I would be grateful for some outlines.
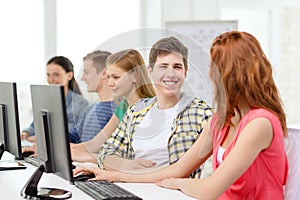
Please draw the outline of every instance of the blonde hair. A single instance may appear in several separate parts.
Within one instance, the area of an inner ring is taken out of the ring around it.
[[[113,54],[108,57],[106,61],[106,65],[107,67],[111,65],[111,64],[115,64],[126,71],[132,73],[136,73],[134,74],[136,81],[136,92],[140,98],[151,97],[152,97],[156,96],[155,91],[149,77],[148,71],[147,71],[143,58],[140,53],[136,50],[132,49],[128,49]]]

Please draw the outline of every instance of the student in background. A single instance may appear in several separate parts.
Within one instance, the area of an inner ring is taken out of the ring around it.
[[[75,174],[82,171],[96,174],[96,179],[106,179],[112,181],[143,182],[158,182],[161,187],[180,190],[190,196],[200,199],[277,199],[284,200],[284,186],[286,182],[288,171],[288,165],[284,145],[284,138],[287,134],[286,119],[279,93],[272,76],[272,68],[256,38],[246,32],[232,31],[220,35],[214,39],[210,51],[210,77],[214,86],[214,100],[216,104],[214,115],[194,145],[178,162],[163,169],[150,173],[139,174],[102,171],[96,168],[81,168],[74,170]],[[214,171],[211,176],[201,179],[189,179],[185,178],[197,167],[201,165],[212,154]]]
[[[138,51],[132,49],[128,49],[115,53],[111,55],[107,58],[106,63],[107,68],[106,72],[108,76],[108,85],[113,92],[113,95],[116,101],[121,101],[115,112],[110,120],[106,125],[92,140],[84,142],[77,144],[72,144],[71,147],[72,160],[79,162],[88,162],[97,163],[98,154],[100,147],[112,133],[116,128],[123,117],[128,107],[132,105],[137,101],[143,98],[155,96],[155,92],[153,87],[150,81],[149,76],[142,57]]]
[[[103,129],[112,116],[116,108],[116,105],[113,99],[112,89],[108,86],[108,82],[109,78],[106,69],[105,63],[107,58],[111,53],[104,51],[97,50],[86,55],[83,59],[83,74],[81,79],[86,83],[88,93],[89,92],[96,92],[99,98],[97,102],[90,106],[85,114],[79,121],[76,125],[76,128],[74,127],[69,131],[71,143],[77,143],[87,141],[92,139],[97,133]]]
[[[79,120],[85,113],[89,105],[88,101],[82,96],[78,85],[74,77],[74,67],[71,61],[67,58],[63,56],[56,56],[52,58],[47,62],[47,80],[49,84],[56,84],[63,85],[65,94],[68,123],[69,130],[75,127],[76,124]],[[21,136],[22,139],[26,139],[33,142],[35,141],[35,137],[34,126],[33,121],[28,127],[22,131]]]
[[[99,167],[104,169],[120,171],[125,170],[133,170],[164,166],[175,163],[194,142],[201,133],[205,124],[211,116],[211,109],[205,102],[197,98],[188,96],[181,91],[188,69],[187,62],[188,49],[177,39],[172,37],[159,40],[151,49],[149,59],[150,66],[149,67],[151,77],[155,85],[156,97],[143,99],[136,103],[128,109],[121,123],[108,140],[100,147],[99,156]],[[200,168],[196,169],[192,176],[200,177]]]

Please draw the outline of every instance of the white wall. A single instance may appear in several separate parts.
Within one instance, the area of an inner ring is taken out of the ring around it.
[[[157,1],[151,6],[147,3],[153,11],[154,6],[160,5],[157,9],[162,18],[154,22],[148,23],[152,17],[153,13],[146,13],[144,21],[144,27],[149,25],[163,28],[166,22],[171,21],[215,20],[238,20],[240,30],[249,32],[256,36],[273,66],[274,72],[274,77],[283,99],[287,115],[288,125],[300,125],[300,97],[300,85],[298,80],[300,69],[299,65],[300,39],[299,35],[300,29],[300,1],[296,0],[254,0],[250,1],[246,0],[213,0],[209,1],[205,0],[161,0],[161,5]]]
[[[89,38],[92,32],[98,31],[102,20],[110,21],[112,15],[122,19],[127,13],[139,8],[138,23],[129,27],[126,31],[141,28],[165,28],[166,21],[209,20],[239,19],[239,27],[252,33],[257,36],[274,67],[274,74],[284,100],[289,124],[300,124],[300,85],[297,80],[299,73],[299,58],[300,47],[298,34],[300,30],[299,16],[300,10],[300,1],[296,0],[209,0],[138,0],[139,5],[128,9],[123,8],[124,12],[114,12],[114,7],[105,7],[97,6],[90,18],[95,20],[94,26],[86,26],[80,38],[76,31],[76,23],[78,29],[82,28],[78,20],[72,21],[72,31],[77,34],[68,34],[68,40],[78,41],[79,45],[70,46],[73,50],[79,52],[75,59],[76,67],[81,66],[82,55],[97,47],[101,38],[99,33],[99,40],[94,43],[85,42],[85,38]],[[43,82],[45,61],[49,56],[58,52],[62,54],[68,54],[69,52],[66,47],[70,47],[63,38],[56,39],[66,32],[60,28],[55,30],[53,26],[55,19],[53,15],[56,11],[55,0],[34,0],[28,1],[13,0],[0,2],[0,21],[2,26],[0,37],[2,48],[0,49],[2,65],[0,65],[1,72],[0,81],[19,81],[18,90],[21,99],[19,103],[20,107],[21,126],[27,124],[31,119],[30,113],[31,109],[30,102],[24,103],[22,99],[29,97],[29,84]],[[84,16],[86,12],[92,11],[88,7],[92,3],[102,4],[106,0],[83,1],[86,5],[75,13],[77,17]],[[105,18],[101,17],[97,18],[97,13],[103,13],[103,9],[109,11]],[[65,0],[70,3],[63,9],[73,9],[74,2]],[[124,32],[125,29],[115,29],[113,35]],[[53,5],[49,8],[43,9],[43,3]],[[100,29],[107,34],[107,26]],[[114,26],[120,27],[118,22],[113,22]],[[248,18],[241,12],[250,13]],[[47,22],[47,26],[43,27],[43,21]],[[72,19],[71,15],[64,19]],[[82,46],[89,43],[90,47]],[[58,35],[53,35],[56,31]],[[256,10],[255,14],[251,13]],[[44,21],[44,13],[46,16]],[[57,51],[61,46],[61,50]]]

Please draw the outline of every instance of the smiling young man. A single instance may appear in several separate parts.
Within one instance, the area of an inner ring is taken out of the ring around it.
[[[128,109],[121,123],[111,136],[101,147],[99,153],[99,167],[109,170],[115,170],[122,171],[142,169],[147,170],[155,166],[159,167],[175,163],[191,146],[195,141],[201,132],[205,124],[211,116],[211,109],[204,101],[197,98],[188,96],[181,91],[182,86],[186,77],[188,68],[187,61],[188,50],[176,37],[162,38],[154,44],[151,49],[149,59],[149,72],[155,86],[157,96],[153,98],[146,98],[139,101]],[[191,174],[192,177],[200,177],[200,168]]]

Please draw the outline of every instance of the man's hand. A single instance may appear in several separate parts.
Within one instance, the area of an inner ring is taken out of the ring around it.
[[[128,168],[130,170],[136,170],[141,169],[154,167],[156,164],[156,162],[152,162],[154,161],[139,158],[137,159],[131,160],[127,160]]]
[[[88,179],[91,180],[103,180],[112,181],[110,182],[117,181],[112,177],[114,177],[113,175],[118,172],[115,172],[109,171],[98,169],[100,168],[92,167],[76,167],[73,171],[73,176],[75,176],[79,174],[94,174],[95,176],[95,178]]]
[[[31,147],[23,147],[22,149],[22,153],[27,152],[32,152],[34,153],[30,156],[37,156],[36,146],[35,142]]]
[[[132,160],[120,157],[117,155],[109,155],[105,157],[104,162],[104,167],[106,170],[115,171],[129,171],[145,169],[151,168],[155,166],[156,164],[156,162],[140,158],[139,158]]]

